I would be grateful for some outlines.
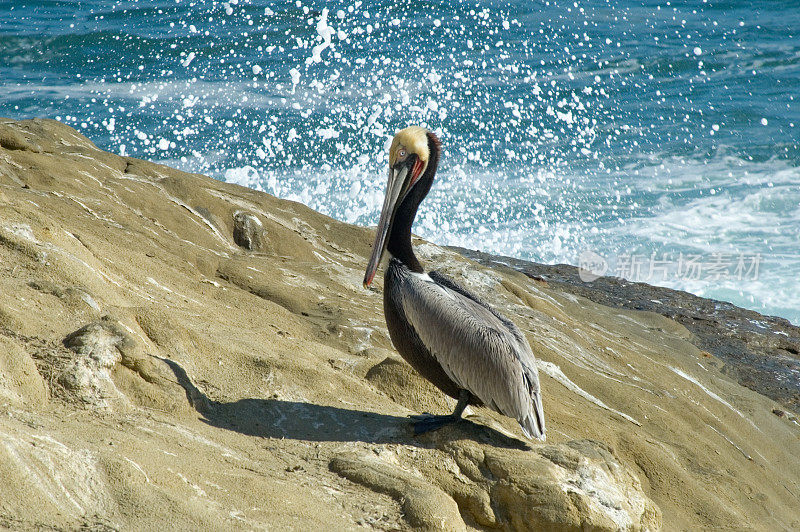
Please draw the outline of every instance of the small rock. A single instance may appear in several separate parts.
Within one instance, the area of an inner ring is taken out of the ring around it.
[[[91,323],[68,335],[63,341],[64,345],[77,353],[85,353],[107,365],[112,360],[118,359],[121,354],[133,349],[135,342],[122,326],[112,319],[105,317],[100,321]],[[110,353],[112,349],[120,354]]]
[[[782,418],[787,416],[787,412],[783,410],[776,408],[775,407],[772,411],[773,414],[777,416]]]
[[[76,356],[61,375],[58,380],[66,389],[70,390],[89,407],[108,409],[112,406],[110,399],[116,399],[118,404],[127,402],[112,380],[110,373],[111,369],[136,347],[135,340],[113,319],[104,318],[100,321],[91,323],[68,335],[63,342],[64,346],[75,352]]]
[[[265,235],[262,222],[253,214],[243,211],[238,211],[233,215],[234,220],[233,239],[236,244],[245,249],[252,251],[258,251],[262,249]]]

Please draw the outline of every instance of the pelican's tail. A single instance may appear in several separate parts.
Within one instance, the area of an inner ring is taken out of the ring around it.
[[[529,412],[526,418],[519,421],[524,434],[530,438],[535,438],[541,441],[545,441],[546,437],[546,432],[544,416],[540,392],[532,392],[531,399],[533,408]]]

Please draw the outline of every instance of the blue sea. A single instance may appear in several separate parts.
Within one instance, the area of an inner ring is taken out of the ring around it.
[[[585,264],[595,271],[682,289],[800,322],[800,5],[795,0],[657,1],[446,1],[298,2],[98,1],[0,1],[0,117],[52,117],[80,130],[103,149],[207,174],[301,202],[338,219],[362,225],[376,225],[385,185],[388,143],[393,133],[411,123],[426,126],[440,135],[444,151],[437,181],[416,222],[415,232],[433,241],[548,263]]]

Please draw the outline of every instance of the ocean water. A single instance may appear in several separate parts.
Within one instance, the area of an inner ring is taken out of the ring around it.
[[[415,232],[440,244],[452,244],[541,262],[583,264],[594,271],[683,289],[800,322],[800,7],[795,0],[657,1],[383,1],[363,2],[36,1],[0,1],[0,117],[53,117],[82,131],[104,149],[207,174],[301,202],[343,221],[365,225],[376,224],[385,185],[387,144],[396,130],[415,123],[437,131],[445,149],[437,180],[416,221]]]

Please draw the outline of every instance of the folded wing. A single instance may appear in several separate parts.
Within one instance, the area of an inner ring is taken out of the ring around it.
[[[489,407],[507,416],[517,419],[527,436],[544,439],[545,429],[539,382],[533,353],[525,337],[515,325],[465,289],[438,272],[431,272],[430,276],[423,274],[413,274],[405,278],[406,287],[400,290],[402,309],[408,321],[422,341],[450,378],[459,386],[469,391]]]

